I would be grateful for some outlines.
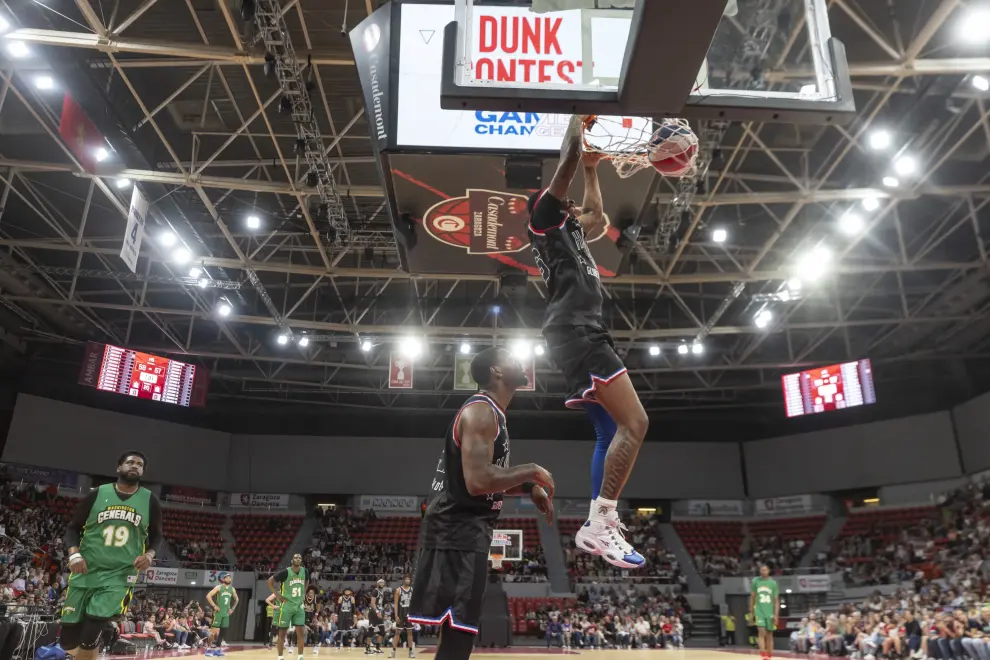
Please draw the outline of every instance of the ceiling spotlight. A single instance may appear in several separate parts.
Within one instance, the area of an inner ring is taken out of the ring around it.
[[[308,346],[309,342],[309,338],[306,336],[301,336],[298,341],[298,345],[301,347],[304,347]]]
[[[10,55],[15,58],[21,58],[26,57],[30,54],[30,50],[24,42],[20,41],[10,41],[7,46],[7,50]]]
[[[111,153],[104,147],[99,147],[94,150],[94,156],[97,162],[102,162],[108,159]]]
[[[176,243],[177,239],[176,235],[172,231],[165,230],[159,235],[158,239],[161,244],[166,247],[170,247]]]
[[[885,176],[882,181],[883,185],[887,187],[895,188],[899,186],[899,181],[896,177],[890,176]]]
[[[277,336],[277,343],[284,346],[285,345],[289,342],[289,336],[283,333]]]
[[[791,297],[791,293],[788,289],[784,289],[777,294],[779,300],[785,302],[790,301]]]
[[[373,345],[371,341],[367,340],[363,340],[360,345],[360,349],[364,352],[368,352],[372,349]]]
[[[189,269],[188,276],[191,278],[198,278],[202,273],[201,267],[194,266]]]
[[[974,75],[971,81],[972,86],[978,90],[985,92],[990,90],[990,80],[983,76],[979,75]]]
[[[49,90],[53,89],[55,85],[54,80],[51,76],[44,75],[40,75],[35,78],[34,82],[37,89],[42,90]]]
[[[172,253],[172,258],[175,263],[182,266],[192,260],[192,255],[190,251],[183,246],[179,246]]]
[[[793,277],[787,281],[787,285],[788,289],[792,292],[800,291],[803,284],[801,279],[797,277]]]
[[[521,359],[529,357],[532,351],[532,345],[528,340],[520,339],[512,342],[510,346],[510,352],[516,357]]]
[[[722,243],[726,241],[727,237],[727,231],[721,228],[717,228],[712,233],[712,240],[717,243]]]
[[[815,281],[821,278],[828,270],[832,257],[831,251],[826,246],[818,246],[798,259],[797,268],[803,279],[807,279],[811,281]]]
[[[880,151],[889,148],[892,143],[892,136],[888,131],[881,129],[874,131],[869,135],[868,142],[870,148]]]
[[[656,356],[660,355],[660,350],[659,346],[655,345],[650,345],[648,351],[650,356]]]
[[[224,301],[217,306],[217,310],[218,314],[222,317],[226,317],[230,315],[232,311],[230,304]]]
[[[422,351],[422,343],[418,338],[412,337],[408,337],[401,340],[399,347],[403,355],[410,358],[416,358]]]
[[[261,221],[259,216],[255,215],[249,215],[246,219],[246,225],[249,229],[254,230],[259,229],[261,225]]]
[[[534,350],[535,355],[540,356],[544,354],[545,350],[542,344],[539,344],[535,345]]]
[[[491,308],[491,313],[496,314],[496,315],[500,313],[501,309],[499,305],[493,305]]]
[[[0,33],[6,32],[10,26],[8,21],[4,17],[0,16]]]
[[[126,178],[120,178],[116,179],[115,184],[118,189],[125,189],[129,187],[132,183],[130,179]]]
[[[851,212],[847,212],[839,219],[839,227],[842,232],[847,235],[856,235],[863,229],[863,220],[858,214]]]
[[[877,210],[880,206],[880,201],[875,197],[867,197],[862,200],[862,206],[868,211],[873,211]]]
[[[209,285],[209,280],[206,278],[200,278],[198,281],[198,285],[199,287],[204,289],[208,287]]]
[[[754,322],[757,327],[762,329],[767,327],[772,319],[772,312],[767,309],[763,309],[754,317]]]
[[[462,354],[470,354],[471,350],[471,345],[466,342],[462,342],[459,347],[459,352]]]
[[[680,344],[677,349],[678,354],[685,355],[689,352],[689,348],[687,344]]]
[[[894,166],[895,171],[899,174],[905,176],[913,174],[917,169],[917,162],[912,156],[902,156],[895,161]]]
[[[974,9],[969,11],[959,25],[959,36],[965,41],[971,43],[984,43],[990,36],[990,10],[984,9]]]
[[[704,351],[704,347],[702,343],[695,342],[691,346],[691,350],[692,354],[697,355],[701,355]]]

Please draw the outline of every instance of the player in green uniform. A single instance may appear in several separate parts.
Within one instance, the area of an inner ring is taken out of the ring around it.
[[[266,649],[270,650],[278,634],[277,619],[279,604],[277,598],[277,594],[272,593],[265,599],[266,607],[266,613],[270,627],[266,642]]]
[[[162,537],[162,521],[161,506],[157,496],[139,485],[147,463],[143,453],[132,451],[121,455],[117,464],[117,481],[94,489],[78,503],[64,534],[64,545],[67,549],[70,574],[61,616],[60,645],[72,654],[74,660],[96,660],[100,635],[109,620],[118,617],[126,612],[139,572],[150,567]]]
[[[232,586],[232,575],[227,572],[223,572],[218,575],[220,583],[207,594],[207,601],[213,607],[215,612],[209,633],[209,639],[206,656],[222,657],[225,655],[221,649],[218,637],[223,629],[229,626],[230,617],[237,605],[239,600],[236,591]],[[215,640],[217,642],[215,650],[211,649]]]
[[[308,585],[307,571],[302,565],[302,556],[298,553],[293,556],[291,566],[275,574],[268,579],[268,586],[276,596],[280,604],[277,619],[278,632],[277,643],[278,656],[279,660],[284,660],[284,649],[286,633],[290,626],[295,626],[298,660],[304,660],[304,648],[306,636],[305,619],[305,612],[303,608],[303,601]],[[277,590],[276,583],[280,583]]]
[[[779,610],[779,592],[777,582],[770,578],[770,568],[763,564],[759,569],[760,575],[751,581],[751,610],[753,618],[758,629],[758,643],[762,658],[768,660],[772,657],[773,647],[773,634],[777,626],[777,618]]]

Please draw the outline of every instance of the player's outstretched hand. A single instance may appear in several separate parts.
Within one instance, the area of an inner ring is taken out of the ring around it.
[[[589,168],[596,167],[603,158],[603,154],[591,151],[586,151],[582,153],[582,163],[584,166]]]
[[[152,560],[150,556],[146,554],[141,554],[134,560],[133,564],[136,569],[140,571],[145,570],[151,566]]]
[[[85,559],[81,557],[75,560],[70,560],[69,564],[69,568],[72,574],[85,574],[88,572],[88,568]]]
[[[548,524],[552,524],[554,519],[554,510],[552,500],[545,490],[539,486],[535,486],[531,493],[531,499],[539,511],[545,515]]]
[[[542,467],[534,464],[533,467],[533,476],[529,481],[543,488],[546,492],[547,496],[551,499],[553,498],[555,487],[554,481],[551,473]]]

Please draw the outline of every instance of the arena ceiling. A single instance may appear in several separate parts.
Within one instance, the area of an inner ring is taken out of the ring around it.
[[[292,45],[311,57],[317,116],[352,234],[347,244],[330,240],[309,207],[291,118],[279,110],[279,85],[264,73],[264,48],[240,14],[240,0],[5,0],[0,8],[28,52],[20,58],[5,50],[0,65],[0,316],[4,352],[25,391],[93,402],[73,385],[83,342],[92,339],[180,357],[212,370],[211,394],[204,424],[300,431],[292,419],[376,416],[413,427],[415,419],[447,417],[463,397],[451,388],[453,356],[461,342],[536,337],[543,311],[542,286],[530,280],[523,291],[504,291],[497,277],[405,273],[399,263],[346,32],[376,8],[375,0],[281,0]],[[859,114],[849,126],[736,123],[717,129],[711,167],[683,212],[670,212],[677,190],[665,180],[639,213],[644,225],[627,272],[607,281],[608,319],[657,431],[676,423],[695,438],[730,432],[742,438],[803,429],[822,420],[784,423],[779,375],[813,365],[869,356],[873,360],[879,404],[867,410],[833,416],[824,423],[844,423],[945,407],[988,385],[990,302],[985,234],[990,230],[990,113],[987,93],[973,85],[973,73],[990,72],[990,38],[973,46],[957,35],[977,4],[956,0],[829,0],[832,33],[846,44]],[[96,124],[120,127],[109,138],[124,169],[103,177],[87,174],[58,133],[65,88],[107,108]],[[151,238],[166,220],[191,249],[192,262],[180,266],[156,240],[146,240],[136,275],[118,257],[131,191],[117,187],[119,176],[144,183],[157,208]],[[537,362],[537,390],[514,403],[518,416],[543,420],[544,438],[560,434],[562,382],[542,358]],[[417,365],[415,390],[388,390],[388,347],[408,334],[424,338],[430,348]],[[882,185],[897,157],[913,157],[918,168],[895,188]],[[831,252],[816,283],[806,255],[823,245]],[[870,140],[878,128],[893,136],[888,150],[872,150]],[[770,81],[807,74],[783,67],[765,73]],[[310,340],[306,347],[275,341],[283,332]],[[806,276],[799,295],[786,288],[796,271]],[[704,344],[702,355],[675,351],[684,342]],[[853,210],[863,225],[851,234],[842,232]],[[207,289],[188,273],[193,265],[213,281]],[[753,322],[764,306],[774,315],[765,328]],[[262,219],[258,230],[246,227],[249,214]],[[727,241],[715,242],[715,229],[726,229]],[[377,344],[369,353],[358,348],[365,339]],[[223,299],[231,314],[217,315]]]

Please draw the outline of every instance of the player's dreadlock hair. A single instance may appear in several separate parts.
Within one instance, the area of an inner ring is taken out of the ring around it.
[[[145,455],[138,451],[127,451],[120,455],[117,462],[117,468],[121,465],[130,457],[134,456],[138,457],[142,459],[146,469],[147,467],[148,461]]]
[[[491,370],[498,360],[498,347],[489,347],[475,355],[471,363],[471,376],[480,388],[484,388],[490,386],[492,377]]]

